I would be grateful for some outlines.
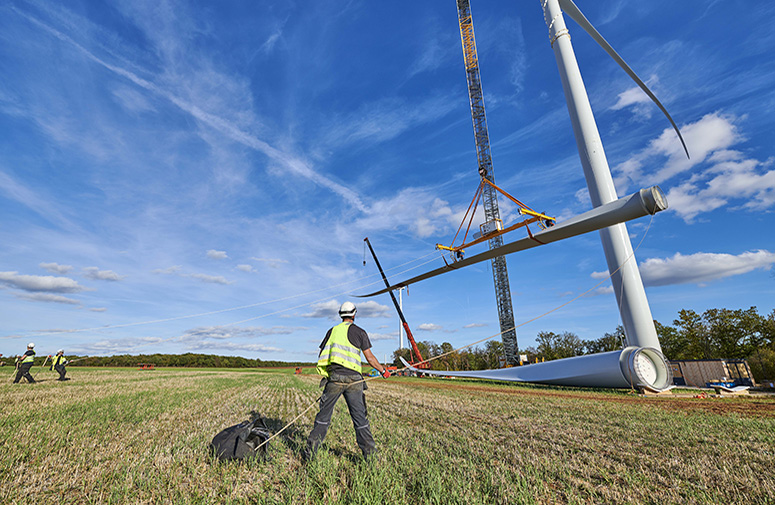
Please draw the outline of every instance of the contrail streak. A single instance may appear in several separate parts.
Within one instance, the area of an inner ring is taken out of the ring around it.
[[[271,159],[286,166],[290,171],[332,191],[343,198],[354,207],[363,212],[368,210],[356,193],[350,189],[329,179],[312,169],[306,161],[277,149],[258,138],[242,130],[223,118],[205,111],[194,104],[181,99],[168,91],[145,79],[127,70],[104,61],[67,35],[20,10],[14,7],[10,7],[13,11],[62,41],[72,46],[89,59],[118,75],[122,76],[142,88],[155,94],[167,99],[183,111],[191,115],[199,121],[224,134],[235,141],[264,154]]]

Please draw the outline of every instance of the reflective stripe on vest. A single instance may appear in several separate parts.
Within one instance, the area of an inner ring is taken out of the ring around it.
[[[352,345],[347,337],[349,328],[352,322],[343,322],[333,328],[327,342],[321,351],[317,365],[317,373],[325,377],[330,377],[327,369],[328,365],[334,363],[342,366],[348,369],[361,373],[362,371],[360,349]]]
[[[23,358],[21,362],[22,363],[30,363],[34,362],[34,358],[35,354],[33,350],[32,354],[26,355]]]

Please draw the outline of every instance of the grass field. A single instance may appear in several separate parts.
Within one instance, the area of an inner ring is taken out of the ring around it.
[[[316,400],[319,393],[317,375],[292,375],[292,370],[258,371],[161,369],[153,371],[70,368],[71,382],[57,383],[54,372],[40,372],[38,385],[11,384],[10,370],[4,370],[0,393],[0,503],[326,503],[394,504],[589,503],[775,504],[775,400],[755,397],[706,399],[640,396],[619,391],[594,391],[455,380],[398,378],[371,380],[367,394],[371,426],[381,453],[370,463],[362,462],[343,400],[338,404],[329,435],[316,460],[304,465],[299,454],[318,408],[313,406],[296,424],[269,444],[269,461],[229,465],[212,460],[207,445],[219,430],[247,419],[253,409],[264,415],[275,432]]]

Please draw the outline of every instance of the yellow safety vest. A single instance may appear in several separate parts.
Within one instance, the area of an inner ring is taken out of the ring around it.
[[[24,356],[21,362],[22,364],[26,363],[30,363],[34,362],[34,358],[35,354],[33,350],[32,354]]]
[[[327,369],[328,365],[334,363],[360,373],[362,372],[360,349],[352,345],[347,337],[349,326],[353,323],[349,322],[343,322],[333,328],[327,342],[321,351],[317,364],[317,373],[325,377],[329,377],[329,373]]]
[[[61,356],[55,355],[52,362],[51,369],[52,370],[54,370],[54,366],[55,367],[66,360],[65,359],[64,356]]]

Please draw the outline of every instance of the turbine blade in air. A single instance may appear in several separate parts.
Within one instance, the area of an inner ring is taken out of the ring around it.
[[[474,264],[494,258],[583,234],[661,211],[667,209],[667,202],[661,189],[656,185],[617,200],[600,206],[524,238],[444,266],[404,281],[399,282],[383,289],[366,295],[356,295],[360,297],[371,297]]]

